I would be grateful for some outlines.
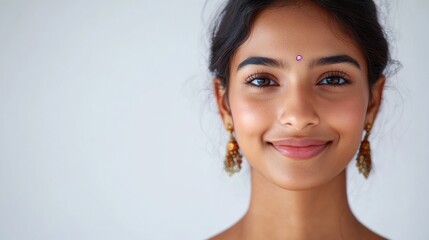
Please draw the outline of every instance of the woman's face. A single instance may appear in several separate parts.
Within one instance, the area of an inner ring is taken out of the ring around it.
[[[229,92],[225,93],[219,85],[215,83],[219,107],[225,124],[233,124],[239,146],[255,173],[263,176],[268,180],[286,189],[307,189],[328,182],[344,170],[357,151],[365,124],[373,122],[377,113],[384,79],[374,86],[379,88],[370,104],[367,76],[367,67],[363,54],[351,39],[327,13],[313,4],[265,9],[257,16],[252,26],[250,36],[239,48],[233,57],[230,67],[230,77]],[[226,104],[221,103],[227,93]]]

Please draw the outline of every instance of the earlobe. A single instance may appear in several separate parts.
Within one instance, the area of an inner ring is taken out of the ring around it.
[[[370,123],[373,124],[378,114],[381,105],[383,93],[385,82],[386,79],[384,75],[381,75],[374,85],[372,86],[371,90],[372,94],[372,98],[370,99],[370,103],[368,104],[367,115],[366,123]]]
[[[232,125],[233,124],[229,106],[226,93],[226,89],[219,78],[215,78],[213,81],[213,85],[217,104],[219,113],[220,114],[225,127],[226,129],[228,125]]]

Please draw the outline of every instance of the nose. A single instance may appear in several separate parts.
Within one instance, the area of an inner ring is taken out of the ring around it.
[[[294,129],[292,130],[301,131],[310,128],[319,124],[320,120],[315,103],[313,94],[311,93],[311,89],[305,89],[301,86],[302,87],[296,87],[285,92],[284,96],[282,99],[282,107],[280,115],[280,122],[282,125]]]

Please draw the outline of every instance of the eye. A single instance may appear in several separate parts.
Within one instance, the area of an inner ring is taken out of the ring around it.
[[[342,72],[331,72],[320,81],[316,84],[319,85],[323,85],[334,86],[341,86],[346,85],[351,83],[351,81],[349,81],[346,74]]]
[[[257,74],[258,75],[253,75],[248,78],[246,82],[248,84],[251,86],[261,88],[272,86],[278,86],[278,83],[270,78],[269,76]]]

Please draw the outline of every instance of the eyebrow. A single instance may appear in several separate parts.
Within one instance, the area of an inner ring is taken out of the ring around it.
[[[284,66],[284,64],[277,60],[272,58],[256,56],[257,57],[250,57],[246,59],[238,65],[237,70],[237,71],[244,67],[248,65],[259,65],[273,67],[279,68]]]
[[[359,69],[361,69],[361,67],[357,60],[348,55],[344,54],[340,55],[337,55],[325,57],[310,62],[310,68],[313,68],[317,66],[321,66],[333,64],[346,63],[350,64],[358,68]],[[244,67],[248,65],[259,65],[273,67],[280,68],[284,67],[284,63],[275,59],[271,58],[258,56],[253,56],[255,57],[250,57],[246,59],[239,64],[237,68],[237,71]]]
[[[343,63],[347,63],[352,65],[358,68],[359,69],[361,69],[361,67],[357,60],[348,55],[344,55],[346,54],[342,55],[339,55],[324,57],[317,60],[311,62],[310,64],[310,68],[313,68],[317,66],[321,66],[333,64]]]

